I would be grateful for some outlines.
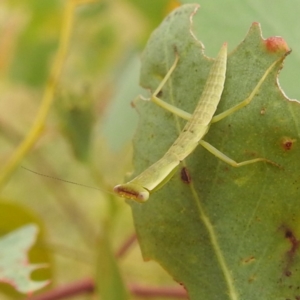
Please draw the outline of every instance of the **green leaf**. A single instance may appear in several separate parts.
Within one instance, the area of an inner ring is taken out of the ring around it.
[[[227,165],[199,146],[194,153],[187,158],[173,177],[162,189],[153,193],[146,204],[130,202],[137,232],[144,258],[156,260],[179,282],[185,286],[191,299],[245,300],[260,299],[297,299],[300,295],[299,288],[299,238],[300,234],[299,219],[300,204],[299,175],[300,162],[299,158],[300,106],[298,101],[289,101],[276,83],[278,70],[282,67],[279,62],[276,67],[267,77],[260,90],[249,105],[217,123],[213,124],[204,139],[221,151],[238,162],[258,157],[264,157],[280,165],[280,168],[266,163],[258,163],[238,168]],[[197,5],[191,4],[183,6],[172,13],[151,36],[143,55],[141,75],[141,84],[153,92],[174,61],[174,48],[176,47],[180,60],[171,78],[162,90],[160,98],[191,113],[198,101],[212,63],[203,53],[203,46],[191,33],[190,17],[195,13]],[[287,46],[281,38],[262,40],[259,24],[254,23],[245,39],[228,57],[225,87],[216,115],[242,101],[249,95],[269,66],[275,61],[286,56]],[[160,158],[174,142],[186,122],[148,101],[140,101],[136,107],[141,117],[134,143],[135,152],[134,156],[135,176]],[[191,179],[186,181],[180,173],[183,166]]]
[[[44,222],[29,208],[17,203],[10,199],[5,199],[1,196],[0,201],[0,236],[3,236],[12,232],[17,229],[22,227],[28,224],[33,223],[37,225],[39,229],[39,233],[36,241],[30,249],[29,256],[30,263],[38,263],[43,262],[43,264],[47,264],[48,267],[33,272],[31,278],[36,281],[42,281],[53,277],[53,268],[52,270],[53,262],[49,250],[45,245],[46,236]],[[0,283],[0,299],[8,297],[15,300],[24,298],[24,295],[21,294],[8,284],[4,283]]]
[[[50,281],[34,281],[30,279],[30,276],[33,271],[45,267],[43,264],[35,265],[28,263],[28,259],[26,254],[35,241],[38,231],[38,227],[33,224],[29,224],[0,238],[0,281],[5,282],[13,286],[18,291],[22,293],[30,293],[46,286]]]

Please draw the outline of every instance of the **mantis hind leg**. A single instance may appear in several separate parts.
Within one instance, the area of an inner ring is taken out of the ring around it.
[[[265,158],[257,158],[240,162],[239,163],[233,160],[217,149],[210,144],[206,142],[203,140],[202,140],[198,143],[201,145],[211,153],[221,160],[230,165],[234,167],[239,167],[250,164],[258,162],[266,162],[276,166],[279,167],[279,165]]]
[[[273,68],[282,58],[279,60],[277,60],[270,65],[270,66],[266,71],[257,84],[253,90],[247,98],[238,104],[231,108],[219,114],[214,116],[211,121],[211,123],[214,123],[219,121],[235,112],[244,107],[248,105],[253,99],[255,95],[258,91],[265,80]]]
[[[273,68],[281,59],[272,63],[261,78],[253,90],[247,98],[233,107],[217,115],[212,118],[211,123],[217,122],[246,106],[251,102],[265,80]],[[240,162],[239,163],[233,160],[211,145],[203,140],[202,139],[199,143],[206,149],[218,158],[230,165],[234,167],[238,167],[258,162],[266,162],[276,166],[280,167],[279,165],[265,158],[257,158]]]

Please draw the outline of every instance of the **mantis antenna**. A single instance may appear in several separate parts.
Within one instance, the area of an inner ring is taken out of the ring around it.
[[[23,166],[20,167],[24,169],[26,169],[25,170],[37,175],[52,179],[59,181],[61,181],[67,183],[84,187],[100,191],[114,195],[113,194],[115,193],[102,189],[87,185],[71,181],[62,179],[54,176],[48,175],[38,172],[34,171]]]

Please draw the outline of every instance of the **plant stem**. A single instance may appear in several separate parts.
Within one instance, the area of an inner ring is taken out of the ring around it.
[[[28,133],[18,147],[12,154],[3,168],[0,175],[0,190],[9,179],[14,171],[39,138],[43,131],[46,119],[54,99],[54,94],[62,72],[64,62],[68,52],[69,45],[74,19],[74,13],[76,6],[82,2],[72,0],[68,0],[64,11],[63,22],[59,45],[45,89],[41,104],[39,110],[31,128]]]
[[[87,278],[55,289],[34,297],[31,297],[30,300],[57,300],[85,293],[92,293],[94,290],[94,284],[93,279]],[[136,296],[145,297],[160,297],[178,299],[188,299],[186,291],[181,287],[156,287],[142,286],[135,284],[131,284],[128,288],[131,294]]]

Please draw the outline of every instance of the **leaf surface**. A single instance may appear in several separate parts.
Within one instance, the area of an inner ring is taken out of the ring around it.
[[[146,204],[131,203],[136,228],[144,258],[158,261],[177,281],[185,286],[191,299],[235,299],[296,299],[300,297],[299,284],[299,238],[300,234],[299,209],[299,167],[300,106],[298,102],[288,100],[278,86],[277,75],[289,48],[281,38],[262,39],[259,23],[253,23],[245,39],[228,57],[225,87],[216,115],[244,100],[251,92],[267,69],[275,61],[280,60],[267,77],[258,93],[249,105],[211,126],[204,139],[228,156],[238,162],[264,156],[281,167],[262,162],[238,168],[234,168],[221,161],[200,146],[183,162],[171,180],[160,190],[153,193]],[[173,11],[150,37],[142,58],[141,83],[144,88],[154,91],[175,59],[175,47],[181,59],[171,78],[163,88],[160,97],[164,100],[191,113],[197,104],[213,60],[204,55],[204,47],[192,34],[191,21],[198,5],[190,4]],[[186,122],[148,101],[139,101],[137,107],[140,117],[139,127],[134,140],[134,177],[163,156],[180,132]]]

